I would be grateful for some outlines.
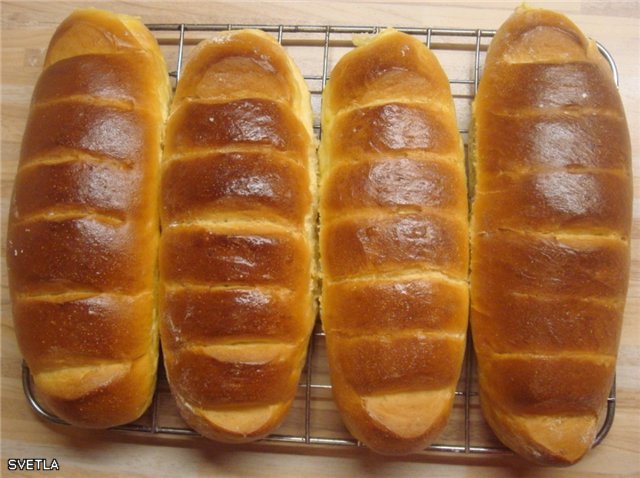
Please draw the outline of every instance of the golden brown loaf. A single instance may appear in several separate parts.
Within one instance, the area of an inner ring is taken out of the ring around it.
[[[479,370],[480,397],[484,415],[500,440],[526,458],[548,464],[571,464],[583,456],[592,444],[612,384],[628,278],[631,201],[630,141],[622,105],[609,67],[596,48],[566,17],[549,11],[521,8],[501,27],[491,44],[474,106],[475,147],[472,153],[476,178],[472,223],[471,321]]]
[[[378,453],[404,454],[424,449],[445,425],[451,409],[464,352],[468,307],[468,252],[467,197],[464,156],[448,81],[435,56],[417,38],[392,30],[387,30],[345,55],[334,68],[324,93],[322,119],[323,133],[320,151],[321,180],[320,225],[320,249],[323,275],[322,312],[334,396],[346,425],[353,435]]]
[[[168,107],[170,88],[165,63],[154,37],[134,18],[93,9],[77,10],[60,25],[49,44],[43,71],[36,86],[22,146],[9,221],[7,255],[15,327],[21,351],[31,371],[38,396],[47,408],[68,422],[84,427],[109,427],[134,420],[146,410],[154,390],[158,348],[154,295],[158,229],[157,198],[162,130]]]
[[[270,36],[260,31],[248,30],[220,34],[198,46],[181,75],[168,123],[161,186],[160,310],[163,351],[168,378],[183,418],[202,435],[222,441],[235,442],[255,440],[269,433],[282,421],[294,398],[315,316],[313,274],[315,208],[313,204],[316,172],[310,98],[304,79],[280,45]]]

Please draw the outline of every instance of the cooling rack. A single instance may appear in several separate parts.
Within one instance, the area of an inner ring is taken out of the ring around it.
[[[249,28],[260,29],[273,35],[287,50],[301,70],[311,93],[315,133],[321,136],[320,119],[321,95],[332,68],[342,55],[353,48],[352,35],[377,33],[381,28],[374,26],[259,25],[255,24],[176,24],[148,24],[172,69],[169,73],[175,84],[179,81],[183,63],[193,48],[213,32]],[[332,399],[322,328],[318,320],[314,328],[304,369],[293,406],[286,420],[278,431],[257,443],[288,444],[295,447],[315,446],[334,447],[349,447],[364,446],[346,432]],[[399,30],[418,38],[434,51],[449,78],[459,125],[468,125],[471,117],[471,104],[477,90],[483,59],[495,30],[472,29],[395,27]],[[470,339],[467,344],[462,372],[456,389],[453,409],[448,424],[436,442],[415,456],[443,453],[454,454],[462,458],[481,455],[508,455],[512,453],[497,440],[486,424],[480,412],[474,356]],[[147,412],[136,422],[113,428],[118,431],[146,433],[162,436],[175,436],[198,437],[197,433],[188,427],[181,419],[176,408],[160,361],[158,381],[152,404]],[[66,424],[63,420],[44,409],[36,397],[28,368],[23,364],[23,387],[29,404],[39,417],[55,423]],[[607,409],[593,445],[598,445],[608,433],[613,422],[616,400],[614,383],[607,402]],[[613,58],[603,46],[598,44],[599,50],[611,66],[615,82],[619,83],[618,72]],[[461,127],[460,132],[467,148],[468,129]]]

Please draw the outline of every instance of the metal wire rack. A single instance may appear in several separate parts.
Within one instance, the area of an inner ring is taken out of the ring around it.
[[[176,24],[148,24],[149,29],[154,33],[169,64],[176,67],[169,74],[175,82],[179,81],[183,63],[190,50],[212,32],[250,28],[260,29],[273,35],[288,51],[301,70],[311,92],[315,133],[320,136],[320,118],[321,95],[332,68],[340,57],[352,48],[352,36],[356,34],[376,34],[381,28],[373,26],[258,25],[254,24]],[[314,329],[296,399],[287,419],[277,432],[258,443],[280,443],[298,446],[350,447],[363,445],[347,433],[333,404],[324,347],[324,336],[319,320]],[[395,27],[399,30],[419,38],[434,51],[449,77],[459,125],[468,125],[470,121],[471,104],[477,90],[483,58],[495,30],[477,29]],[[447,426],[436,442],[417,455],[448,453],[464,457],[483,455],[508,455],[512,453],[497,440],[484,421],[480,412],[473,351],[470,339],[467,346],[463,368],[455,394],[454,406]],[[158,382],[152,404],[144,416],[135,422],[114,428],[113,430],[168,435],[199,436],[181,420],[173,401],[162,365],[160,364]],[[51,422],[65,424],[63,420],[44,409],[36,398],[28,367],[23,364],[23,386],[28,402],[37,415]],[[608,399],[606,413],[593,445],[598,445],[608,433],[613,422],[616,402],[614,383]],[[614,59],[603,46],[598,43],[598,48],[611,67],[616,85],[620,81]],[[467,145],[468,129],[461,127],[460,132]]]

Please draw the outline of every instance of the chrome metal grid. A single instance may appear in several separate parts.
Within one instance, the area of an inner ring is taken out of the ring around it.
[[[168,74],[177,82],[188,51],[212,32],[248,28],[256,28],[272,34],[289,52],[300,68],[311,92],[315,133],[320,136],[320,115],[321,95],[332,67],[342,54],[352,48],[351,37],[355,34],[375,34],[381,29],[373,26],[328,26],[229,24],[153,24],[148,26],[156,36],[169,64],[176,68]],[[279,431],[260,441],[267,443],[287,443],[297,446],[309,445],[332,446],[363,446],[342,427],[337,410],[332,402],[324,349],[324,335],[319,320],[315,326],[297,396],[288,418]],[[477,90],[483,56],[491,39],[495,35],[495,30],[440,28],[400,28],[398,30],[417,37],[433,50],[449,77],[460,126],[469,124],[471,104]],[[454,407],[448,424],[437,442],[418,455],[438,453],[453,453],[459,456],[496,455],[512,454],[495,438],[482,418],[479,407],[472,341],[468,341],[462,373],[455,394]],[[152,404],[148,411],[136,422],[114,428],[114,430],[167,435],[199,436],[196,432],[186,426],[179,417],[171,396],[162,365],[160,365],[158,383]],[[29,404],[39,416],[49,421],[60,424],[66,423],[42,407],[35,396],[28,368],[23,364],[23,386]],[[607,403],[607,412],[593,445],[600,444],[611,428],[615,411],[615,382]],[[605,48],[598,44],[600,51],[610,64],[617,85],[619,80],[614,60]],[[461,127],[460,132],[467,143],[468,129]]]

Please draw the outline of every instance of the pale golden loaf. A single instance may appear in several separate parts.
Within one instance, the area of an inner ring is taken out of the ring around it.
[[[468,207],[464,155],[448,79],[432,52],[417,39],[394,30],[386,30],[373,38],[361,39],[361,45],[345,55],[333,69],[323,95],[320,200],[320,250],[323,280],[321,314],[326,340],[333,393],[344,422],[353,435],[378,453],[405,454],[422,450],[432,442],[445,425],[451,410],[464,353],[468,312]]]
[[[160,292],[161,336],[168,380],[182,416],[198,433],[223,442],[247,442],[267,435],[280,424],[294,399],[315,317],[315,206],[316,170],[310,97],[305,81],[285,51],[268,33],[252,30],[219,33],[197,47],[183,71],[176,90],[167,129],[162,171],[161,200]]]
[[[32,374],[37,396],[44,406],[67,422],[80,426],[102,428],[122,424],[138,418],[149,405],[154,391],[158,353],[158,337],[155,313],[155,272],[159,231],[158,227],[157,196],[163,127],[168,111],[170,88],[165,61],[154,38],[138,19],[93,9],[75,11],[57,29],[48,48],[42,73],[35,88],[24,136],[9,217],[7,259],[14,323],[19,346]]]
[[[608,64],[596,48],[567,17],[545,10],[521,8],[501,26],[490,46],[474,105],[472,167],[475,172],[475,193],[472,210],[471,275],[471,322],[478,367],[481,405],[486,419],[502,442],[524,457],[540,463],[562,465],[577,462],[591,447],[603,414],[614,375],[629,271],[629,242],[632,196],[629,134],[621,101]]]

